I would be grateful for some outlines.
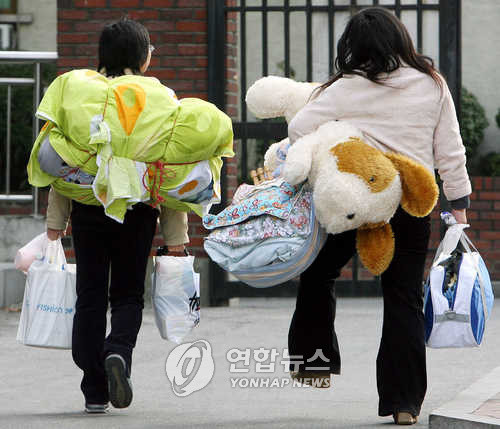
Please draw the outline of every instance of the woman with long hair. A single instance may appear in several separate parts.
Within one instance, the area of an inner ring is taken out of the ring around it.
[[[334,120],[347,121],[361,130],[367,142],[377,149],[406,155],[433,172],[436,167],[443,182],[444,193],[458,222],[465,223],[471,187],[466,168],[466,160],[453,101],[445,81],[437,71],[431,59],[416,52],[407,30],[398,18],[385,8],[371,7],[358,12],[350,19],[338,43],[335,75],[314,93],[311,101],[292,119],[288,130],[291,143],[313,131],[326,122]],[[379,396],[379,416],[393,416],[396,424],[415,424],[426,392],[426,367],[422,283],[430,233],[430,217],[414,218],[400,208],[390,221],[395,237],[395,253],[391,264],[381,277],[384,305],[383,329],[377,360],[377,384]],[[340,374],[340,353],[334,326],[336,303],[334,282],[355,252],[355,230],[336,235],[330,235],[318,258],[301,276],[296,306],[289,332],[289,352],[291,356],[300,356],[300,364],[292,376],[304,382],[313,379],[330,380],[331,374]]]

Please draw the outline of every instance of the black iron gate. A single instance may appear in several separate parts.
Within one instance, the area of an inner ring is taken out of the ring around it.
[[[460,26],[461,0],[207,0],[208,14],[208,76],[209,100],[225,111],[226,81],[220,77],[226,76],[226,24],[228,14],[236,15],[238,27],[238,44],[239,119],[233,121],[235,140],[239,142],[240,176],[244,182],[248,177],[248,147],[257,141],[261,144],[281,140],[288,133],[284,122],[258,121],[247,112],[245,98],[247,87],[257,78],[271,74],[277,74],[269,60],[271,54],[270,49],[278,44],[282,54],[282,60],[277,64],[282,75],[304,81],[312,81],[318,75],[314,61],[313,41],[318,17],[322,17],[322,40],[327,40],[327,59],[323,64],[325,76],[333,75],[336,41],[346,22],[338,23],[338,16],[348,17],[364,7],[379,6],[390,9],[406,23],[405,19],[412,21],[412,35],[418,51],[429,54],[424,48],[427,40],[437,40],[438,46],[433,55],[441,71],[446,77],[457,107],[460,113],[461,59]],[[230,297],[247,296],[295,296],[297,285],[293,282],[277,287],[265,289],[254,289],[231,279],[219,268],[211,262],[210,279],[210,305],[221,304]],[[378,278],[370,280],[359,280],[357,257],[352,265],[352,281],[338,281],[336,287],[339,295],[359,296],[376,295],[380,293]],[[227,202],[224,170],[222,177],[223,202],[214,209],[215,213],[225,207]],[[291,47],[302,44],[298,62],[291,63]],[[249,40],[254,43],[258,37],[260,46],[253,46],[250,59],[248,44]],[[297,63],[301,68],[301,76],[295,76]],[[275,35],[278,26],[281,36]]]

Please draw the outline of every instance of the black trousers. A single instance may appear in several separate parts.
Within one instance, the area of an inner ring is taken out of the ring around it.
[[[424,268],[430,233],[430,217],[414,218],[399,208],[390,222],[395,236],[395,255],[389,267],[381,276],[384,305],[383,330],[377,360],[377,384],[379,396],[379,415],[386,416],[403,410],[418,416],[427,387],[422,284]],[[290,360],[297,362],[298,369],[322,368],[330,373],[339,374],[341,366],[339,348],[334,326],[336,306],[335,289],[335,279],[339,277],[341,268],[350,260],[355,251],[356,230],[334,235],[329,235],[326,244],[315,261],[301,276],[296,305],[289,332],[289,355],[298,357]],[[319,357],[318,349],[323,353]]]
[[[76,310],[73,325],[72,354],[76,365],[84,371],[81,387],[87,403],[104,403],[108,401],[108,388],[103,364],[105,356],[111,353],[118,353],[124,358],[130,371],[132,360],[132,353],[142,321],[144,285],[147,263],[157,222],[158,211],[147,205],[140,203],[135,205],[132,210],[128,210],[123,225],[106,216],[101,206],[84,205],[73,201],[73,209],[71,214],[72,230],[77,268],[76,288],[77,292]],[[106,314],[108,306],[108,298],[111,309],[111,330],[106,338]]]

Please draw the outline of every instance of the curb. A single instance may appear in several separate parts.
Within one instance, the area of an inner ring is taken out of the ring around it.
[[[500,281],[491,281],[493,290],[495,296],[500,296]]]
[[[13,262],[11,263],[0,263],[0,308],[9,306],[13,304],[17,304],[23,300],[26,277],[22,272],[16,269]]]
[[[455,399],[447,403],[443,406],[433,411],[429,417],[429,429],[481,429],[500,428],[500,396],[497,395],[500,390],[500,366],[492,371],[458,395]]]

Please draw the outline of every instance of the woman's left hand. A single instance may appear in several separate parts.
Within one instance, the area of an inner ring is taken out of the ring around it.
[[[49,239],[49,240],[54,241],[65,236],[65,230],[57,230],[49,228],[47,228],[46,232]]]
[[[455,218],[458,224],[467,224],[466,209],[454,210],[453,208],[451,211],[452,214]]]
[[[185,253],[185,248],[184,244],[180,245],[173,245],[175,246],[170,245],[166,246],[168,247],[168,251],[166,254],[166,256],[187,256],[186,251]]]

